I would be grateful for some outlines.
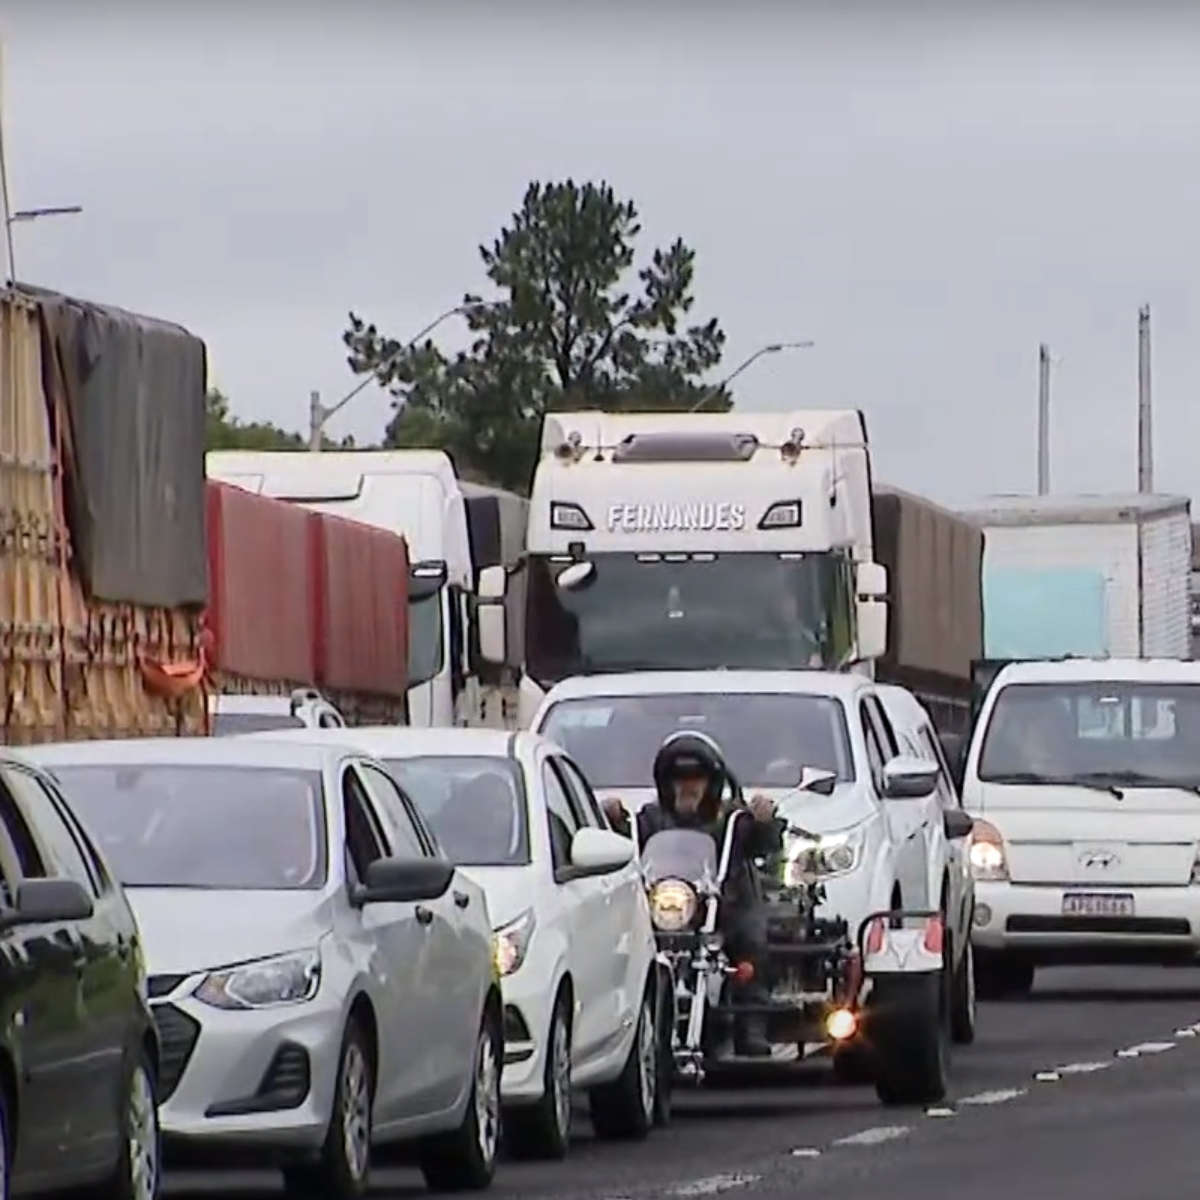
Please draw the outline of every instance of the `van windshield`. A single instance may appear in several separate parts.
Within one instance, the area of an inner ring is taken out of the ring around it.
[[[1123,681],[1010,683],[996,695],[981,749],[977,772],[980,782],[1040,783],[1076,782],[1136,787],[1165,786],[1200,787],[1200,685]]]

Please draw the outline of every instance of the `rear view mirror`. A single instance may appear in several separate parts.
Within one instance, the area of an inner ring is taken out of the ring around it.
[[[940,769],[936,762],[910,755],[899,755],[886,764],[883,770],[884,796],[889,799],[920,799],[931,795],[936,787]]]
[[[435,900],[445,894],[453,879],[454,865],[442,859],[392,858],[376,859],[367,869],[365,882],[355,891],[354,900],[361,905],[376,903],[410,903]]]
[[[505,665],[507,656],[506,610],[504,604],[508,573],[503,565],[493,565],[480,570],[479,577],[476,616],[478,632],[479,652],[485,662],[495,665]]]
[[[0,928],[9,929],[21,926],[86,920],[92,916],[94,909],[92,897],[84,887],[74,880],[61,878],[28,879],[18,887],[13,908],[0,915]]]

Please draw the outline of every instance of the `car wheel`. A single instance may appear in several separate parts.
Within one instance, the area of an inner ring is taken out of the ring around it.
[[[10,1190],[10,1182],[11,1138],[8,1099],[0,1088],[0,1200],[9,1200]]]
[[[374,1067],[367,1038],[353,1020],[347,1027],[340,1052],[333,1110],[319,1161],[315,1168],[307,1164],[290,1165],[284,1169],[285,1190],[289,1196],[315,1200],[359,1200],[368,1190],[373,1119]]]
[[[127,1069],[121,1102],[122,1110],[119,1118],[122,1137],[118,1163],[110,1177],[97,1187],[86,1189],[84,1193],[100,1200],[157,1200],[161,1185],[161,1136],[153,1065],[145,1051],[141,1050]],[[0,1200],[7,1200],[7,1170],[4,1170],[5,1184],[0,1190]],[[3,1142],[7,1158],[8,1126],[5,1118]]]
[[[620,1074],[615,1080],[592,1088],[589,1092],[589,1106],[594,1132],[601,1140],[643,1140],[654,1125],[661,1052],[657,1026],[653,987],[648,985],[641,1004],[631,1047]]]
[[[452,1192],[482,1190],[489,1187],[495,1173],[500,1133],[501,1107],[502,1037],[497,1017],[486,1015],[481,1027],[476,1047],[473,1081],[462,1122],[455,1131],[428,1139],[420,1149],[420,1166],[428,1188],[435,1192]]]
[[[977,1003],[974,948],[968,938],[959,963],[952,973],[950,1001],[950,1020],[952,1040],[957,1044],[971,1044],[975,1041]]]
[[[571,1121],[571,1031],[568,996],[565,989],[560,989],[553,1008],[547,1033],[542,1095],[535,1105],[518,1107],[506,1112],[504,1118],[505,1141],[510,1152],[515,1158],[550,1160],[560,1160],[566,1157],[569,1148]]]
[[[654,1124],[658,1127],[664,1127],[671,1123],[675,1065],[674,1060],[675,1016],[674,1006],[675,1000],[672,983],[669,979],[660,983],[658,1003],[656,1007],[658,1038],[659,1063],[654,1118]]]
[[[889,1106],[933,1104],[944,1100],[947,1090],[947,1045],[943,1002],[944,972],[876,977],[871,999],[872,1019],[871,1026],[876,1093],[882,1103]]]
[[[1031,961],[1010,951],[977,950],[975,965],[977,993],[980,998],[994,1000],[1018,998],[1032,991],[1035,975],[1035,967]]]

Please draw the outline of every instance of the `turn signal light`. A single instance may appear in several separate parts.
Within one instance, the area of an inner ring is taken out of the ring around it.
[[[736,964],[733,971],[733,979],[735,983],[743,985],[751,983],[754,979],[755,975],[755,971],[753,963],[748,961],[744,961]]]
[[[844,1041],[853,1037],[858,1029],[857,1017],[851,1009],[840,1008],[834,1010],[828,1014],[825,1024],[826,1032],[830,1039],[836,1041]]]

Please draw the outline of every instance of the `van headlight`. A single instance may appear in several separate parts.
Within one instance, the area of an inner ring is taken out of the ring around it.
[[[649,891],[649,904],[653,926],[661,932],[676,933],[685,930],[691,925],[698,908],[698,897],[696,891],[685,881],[674,879],[667,879],[654,884]]]
[[[857,869],[862,860],[866,837],[865,826],[858,826],[851,829],[813,839],[798,837],[786,841],[782,883],[787,887],[795,887],[815,879],[827,879],[848,874]]]

